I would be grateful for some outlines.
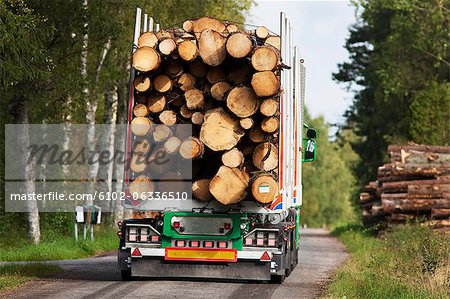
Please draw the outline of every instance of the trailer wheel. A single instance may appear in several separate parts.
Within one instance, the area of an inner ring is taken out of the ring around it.
[[[132,278],[131,271],[129,270],[121,270],[121,277],[123,281],[128,281],[132,280]]]

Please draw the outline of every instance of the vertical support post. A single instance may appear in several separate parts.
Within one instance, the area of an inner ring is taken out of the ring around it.
[[[140,37],[141,33],[141,22],[142,12],[141,8],[138,7],[136,10],[135,26],[134,31],[134,36],[133,41],[134,45],[137,45],[139,37]],[[133,47],[132,53],[134,53],[136,49]]]
[[[148,14],[144,14],[143,29],[143,33],[147,32],[148,30]]]
[[[158,22],[155,27],[155,32],[158,32],[160,29],[160,25]]]
[[[153,17],[150,17],[149,19],[148,30],[151,32],[155,31],[154,30],[154,21]]]

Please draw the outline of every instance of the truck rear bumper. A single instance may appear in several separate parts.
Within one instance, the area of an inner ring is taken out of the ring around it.
[[[148,277],[171,278],[195,278],[249,280],[254,280],[267,281],[271,279],[270,268],[270,262],[266,262],[239,260],[233,263],[192,263],[186,262],[182,263],[178,261],[176,262],[166,261],[160,258],[142,258],[138,259],[133,259],[131,265],[131,276]]]

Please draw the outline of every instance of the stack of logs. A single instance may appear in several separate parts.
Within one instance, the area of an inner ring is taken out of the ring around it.
[[[366,185],[360,196],[360,203],[363,210],[363,219],[366,224],[385,222],[389,224],[402,223],[410,221],[418,221],[435,229],[450,231],[450,146],[432,146],[411,144],[403,146],[392,145],[388,147],[388,153],[390,160],[390,164],[386,164],[378,168],[378,179]]]
[[[168,155],[179,155],[182,159],[192,161],[192,192],[195,200],[206,201],[215,199],[224,204],[233,204],[245,199],[258,201],[263,204],[269,204],[278,194],[278,150],[280,71],[284,67],[280,59],[280,37],[272,34],[264,27],[247,30],[233,23],[206,17],[185,21],[181,28],[164,29],[157,32],[146,32],[140,36],[132,61],[137,74],[133,84],[136,92],[131,129],[136,137],[131,165],[134,180],[129,187],[130,193],[154,190],[155,182],[144,163],[135,163],[135,161],[149,159],[149,145],[154,144]],[[178,131],[179,124],[192,124],[192,136],[186,136]],[[257,192],[262,184],[268,192]],[[160,173],[167,172],[162,166]]]

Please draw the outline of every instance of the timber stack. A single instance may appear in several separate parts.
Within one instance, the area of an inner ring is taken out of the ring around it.
[[[385,222],[389,224],[402,223],[413,221],[418,221],[437,230],[450,231],[450,146],[435,146],[411,144],[402,146],[391,144],[388,148],[389,163],[378,168],[377,180],[369,183],[360,195],[360,204],[362,208],[364,222],[368,225],[381,222]]]
[[[134,180],[129,187],[130,192],[154,189],[157,184],[153,182],[151,171],[179,173],[183,170],[176,167],[169,169],[164,166],[152,167],[140,166],[135,161],[154,159],[147,149],[153,145],[170,156],[178,156],[182,159],[192,161],[192,193],[195,200],[205,201],[216,200],[224,204],[232,204],[244,200],[255,200],[262,204],[270,203],[278,194],[278,140],[279,130],[280,72],[284,66],[280,58],[280,37],[271,33],[263,26],[247,30],[236,24],[207,17],[185,21],[180,28],[172,28],[142,34],[132,58],[133,66],[137,72],[133,85],[136,92],[131,129],[135,137],[130,168]],[[178,128],[179,124],[192,124],[192,132],[186,135]],[[271,186],[269,194],[256,192],[260,184]]]

